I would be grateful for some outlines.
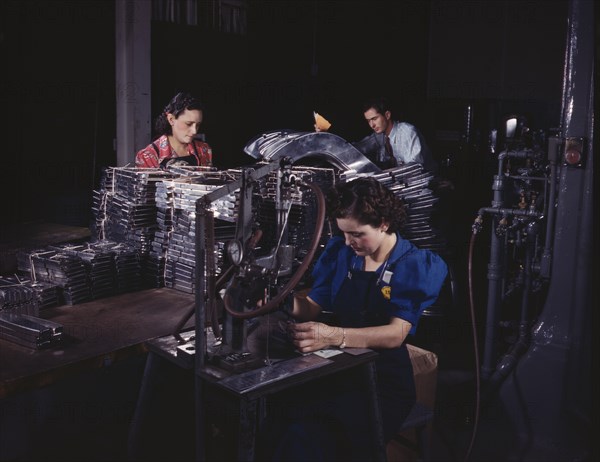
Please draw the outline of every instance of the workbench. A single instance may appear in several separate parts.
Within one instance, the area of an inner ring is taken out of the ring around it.
[[[245,461],[255,461],[258,433],[267,414],[268,400],[278,394],[341,374],[346,374],[353,380],[361,380],[365,385],[364,403],[369,411],[372,432],[373,460],[385,460],[385,449],[376,390],[375,361],[378,354],[370,349],[349,349],[332,352],[332,357],[321,351],[322,356],[314,353],[306,355],[298,354],[289,358],[279,358],[262,366],[248,370],[232,371],[207,363],[198,368],[196,362],[178,353],[179,342],[171,335],[146,342],[149,353],[138,403],[129,440],[130,457],[134,459],[139,456],[140,445],[145,441],[136,423],[144,422],[147,408],[152,405],[156,393],[152,390],[153,382],[162,376],[162,362],[169,362],[189,371],[190,375],[196,373],[196,460],[211,460],[215,457]],[[222,434],[224,427],[228,433],[217,449],[210,440],[210,434],[217,426]],[[186,340],[193,339],[194,331],[190,330],[181,335]],[[208,335],[208,344],[215,340]]]
[[[63,342],[46,349],[34,350],[5,341],[0,341],[0,398],[26,391],[40,388],[90,369],[100,368],[129,357],[148,353],[147,370],[160,357],[194,374],[194,362],[177,357],[177,340],[171,335],[194,302],[194,296],[167,288],[158,288],[123,294],[76,305],[66,305],[43,310],[39,317],[63,324]],[[235,447],[238,460],[254,460],[255,440],[267,398],[278,392],[303,385],[316,379],[354,369],[365,379],[369,387],[368,399],[373,400],[369,407],[374,410],[373,419],[376,424],[379,420],[375,389],[374,360],[377,354],[369,350],[354,351],[350,349],[331,358],[322,358],[309,355],[288,359],[289,369],[284,361],[250,371],[233,372],[206,365],[196,377],[197,385],[196,404],[199,418],[203,423],[208,395],[227,401],[240,417],[235,428]],[[197,458],[203,460],[202,452],[206,449],[202,424],[196,434],[201,436],[198,443],[200,453]],[[143,410],[138,407],[129,443],[135,445],[136,422]],[[193,317],[185,326],[183,334],[189,338],[194,321]],[[143,390],[148,384],[143,382],[138,404],[144,404]],[[151,372],[144,373],[144,381],[152,380]],[[376,431],[373,436],[378,442],[381,437]],[[276,373],[280,368],[286,368],[287,372]]]
[[[59,344],[40,350],[31,349],[0,339],[0,399],[14,393],[45,386],[86,369],[102,367],[120,359],[147,352],[145,342],[172,333],[176,326],[194,302],[194,296],[168,288],[156,288],[122,294],[74,305],[64,305],[43,310],[39,317],[63,324],[63,339]]]

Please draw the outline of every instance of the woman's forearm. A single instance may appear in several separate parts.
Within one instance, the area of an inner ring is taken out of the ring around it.
[[[308,289],[295,292],[294,297],[293,309],[292,314],[294,318],[300,321],[308,321],[316,319],[321,311],[321,307],[311,299],[308,296]]]

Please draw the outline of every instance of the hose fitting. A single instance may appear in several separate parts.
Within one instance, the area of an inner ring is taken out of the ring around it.
[[[475,234],[479,233],[482,229],[483,225],[483,217],[480,213],[474,221],[473,225],[472,226],[472,233]]]

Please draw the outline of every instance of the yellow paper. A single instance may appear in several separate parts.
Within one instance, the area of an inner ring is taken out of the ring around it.
[[[319,114],[317,112],[313,112],[316,126],[319,130],[326,131],[331,127],[331,123]]]

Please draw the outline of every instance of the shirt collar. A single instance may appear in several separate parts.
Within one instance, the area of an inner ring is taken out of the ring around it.
[[[402,238],[398,232],[396,232],[397,241],[395,246],[392,251],[388,259],[389,264],[394,263],[405,255],[410,252],[414,245],[409,241]]]

